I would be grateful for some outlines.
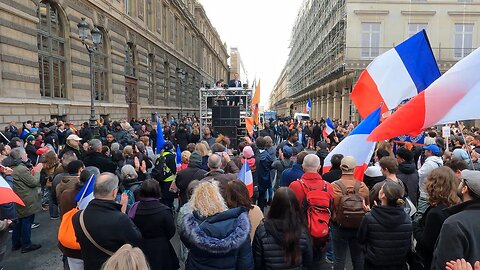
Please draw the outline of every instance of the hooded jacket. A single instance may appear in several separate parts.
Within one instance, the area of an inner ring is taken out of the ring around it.
[[[266,220],[257,227],[253,243],[253,248],[255,267],[256,270],[279,269],[284,269],[299,270],[307,268],[311,265],[313,256],[312,243],[308,232],[306,228],[302,231],[300,240],[299,242],[302,256],[301,265],[291,266],[287,265],[285,261],[285,251],[283,246],[284,236],[284,232],[280,231],[275,225],[275,221]]]
[[[280,186],[285,187],[287,187],[294,181],[301,178],[304,173],[303,169],[301,164],[295,163],[294,163],[292,167],[284,170],[281,175],[280,182]]]
[[[359,244],[363,245],[365,257],[365,264],[372,265],[379,269],[404,269],[406,262],[406,257],[411,245],[412,226],[410,218],[406,213],[402,207],[394,206],[377,206],[372,208],[371,212],[365,215],[360,226],[357,237]]]
[[[114,173],[116,172],[117,166],[113,161],[104,154],[97,152],[91,152],[87,154],[86,154],[83,161],[84,161],[85,167],[92,166],[97,167],[101,173],[107,172]]]
[[[198,213],[186,214],[183,219],[180,231],[180,236],[181,240],[189,250],[188,258],[184,269],[188,270],[193,269],[197,270],[206,269],[211,270],[215,269],[230,270],[240,269],[243,270],[253,270],[254,266],[249,234],[250,232],[250,225],[246,208],[233,208],[209,217],[201,217]]]
[[[443,166],[443,161],[441,157],[435,156],[429,156],[425,161],[425,162],[420,168],[418,171],[419,179],[419,183],[420,197],[427,198],[428,196],[424,188],[424,183],[426,179],[426,178],[430,173],[433,170],[442,166]]]
[[[256,163],[256,170],[257,178],[259,189],[266,190],[266,189],[271,187],[271,177],[270,179],[271,166],[274,160],[271,153],[267,150],[260,149],[257,156],[255,157]]]
[[[207,171],[203,170],[201,160],[193,160],[191,158],[188,167],[178,172],[176,176],[176,183],[177,187],[180,191],[180,207],[187,202],[187,196],[186,194],[187,188],[191,181],[195,180],[199,180],[203,179]]]
[[[445,269],[446,262],[460,258],[464,258],[468,262],[472,264],[476,261],[480,260],[480,223],[477,221],[480,214],[480,200],[471,200],[449,208],[444,211],[451,216],[444,221],[444,222],[438,238],[433,256],[432,265],[432,269]]]
[[[418,202],[419,188],[419,176],[414,163],[402,163],[398,165],[397,178],[401,180],[404,184],[408,192],[408,196],[415,206],[416,206]]]
[[[26,206],[16,205],[16,210],[19,218],[23,218],[32,215],[41,211],[41,203],[38,194],[38,189],[40,186],[40,171],[36,171],[33,176],[31,172],[24,163],[19,160],[12,162],[16,165],[12,167],[13,171],[12,175],[13,179],[13,189],[15,192],[22,200]]]
[[[79,181],[79,176],[77,175],[70,175],[63,177],[63,178],[60,182],[56,187],[56,197],[58,202],[60,202],[60,198],[63,192],[68,189],[74,189]]]

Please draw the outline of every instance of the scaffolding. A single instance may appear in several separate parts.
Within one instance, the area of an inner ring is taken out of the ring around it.
[[[345,0],[305,0],[303,5],[299,13],[294,27],[292,31],[289,58],[287,63],[290,89],[289,96],[293,96],[309,90],[328,79],[328,78],[344,69],[344,58],[346,43],[346,13]]]
[[[248,87],[244,88],[217,88],[219,87],[211,88],[207,88],[203,87],[199,89],[200,111],[200,127],[202,131],[205,126],[212,127],[212,107],[217,105],[219,102],[219,100],[229,99],[229,97],[235,97],[243,101],[243,105],[239,105],[240,109],[240,124],[237,128],[237,139],[246,135],[246,122],[245,118],[252,117],[253,115],[251,108],[252,97],[253,89]]]

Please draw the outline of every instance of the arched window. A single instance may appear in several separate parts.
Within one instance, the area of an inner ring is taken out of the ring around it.
[[[108,53],[106,43],[105,45],[106,39],[106,33],[102,28],[102,33],[103,39],[102,43],[97,45],[97,49],[95,52],[93,59],[95,83],[94,87],[95,91],[95,100],[104,101],[108,99],[107,82],[107,69]]]
[[[126,48],[125,63],[125,75],[127,76],[134,77],[136,76],[135,63],[135,58],[134,47],[133,43],[128,43]]]
[[[40,87],[40,92],[42,97],[59,98],[65,98],[65,60],[65,42],[63,25],[60,18],[57,8],[52,4],[46,1],[39,2],[37,13],[39,20],[37,36],[39,71]]]

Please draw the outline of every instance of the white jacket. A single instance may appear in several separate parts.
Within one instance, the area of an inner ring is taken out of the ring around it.
[[[443,161],[441,157],[435,156],[429,156],[425,161],[425,162],[418,171],[419,177],[419,184],[420,196],[424,198],[427,198],[428,196],[424,188],[424,183],[426,178],[430,173],[433,170],[442,166],[443,166]]]

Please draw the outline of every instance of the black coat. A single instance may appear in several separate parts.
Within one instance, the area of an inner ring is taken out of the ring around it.
[[[189,252],[185,267],[186,270],[200,270],[205,269],[212,270],[216,269],[229,270],[254,270],[252,251],[250,241],[250,224],[248,216],[247,209],[241,208],[230,209],[207,218],[202,217],[195,212],[184,216],[181,225],[180,236],[181,240],[189,250]]]
[[[188,135],[190,136],[189,137],[188,142],[191,143],[195,143],[195,144],[199,142],[200,140],[200,135],[198,134],[196,135],[192,133]]]
[[[460,258],[464,258],[465,260],[473,265],[475,261],[480,261],[480,223],[478,219],[480,212],[480,199],[465,202],[461,204],[452,207],[445,210],[451,216],[445,220],[439,235],[432,261],[432,270],[445,269],[446,262]]]
[[[91,128],[82,128],[79,133],[79,135],[82,139],[81,142],[82,144],[86,142],[87,142],[93,138],[93,133]]]
[[[365,256],[365,269],[406,269],[406,258],[411,245],[412,226],[410,218],[406,213],[402,207],[381,206],[377,206],[372,208],[371,212],[366,214],[363,219],[358,232],[358,242],[363,245]]]
[[[170,240],[174,236],[176,227],[175,226],[173,214],[171,209],[161,203],[157,200],[152,200],[150,201],[140,201],[137,208],[133,221],[140,231],[142,235],[142,240],[140,247],[144,253],[152,270],[175,270],[179,268],[179,262]]]
[[[419,222],[413,222],[414,233],[414,237],[417,241],[416,250],[423,259],[425,265],[425,269],[430,269],[431,264],[433,256],[434,248],[444,221],[448,218],[448,214],[443,211],[447,207],[444,205],[440,205],[428,208]]]
[[[302,232],[299,244],[300,244],[302,257],[301,264],[296,266],[290,266],[285,263],[285,251],[282,245],[282,242],[284,238],[284,234],[276,229],[275,223],[267,220],[263,222],[257,227],[252,245],[254,256],[255,268],[256,270],[279,269],[296,269],[300,270],[309,267],[312,262],[313,251],[312,250],[312,243],[309,234],[306,229]]]
[[[59,158],[62,158],[64,153],[71,151],[72,152],[75,154],[78,160],[83,160],[83,150],[81,146],[81,144],[78,150],[72,147],[67,143],[60,153]]]
[[[339,180],[342,176],[343,175],[341,169],[339,168],[333,168],[328,172],[324,173],[322,176],[323,180],[328,181],[326,182],[332,183],[335,181]]]
[[[94,166],[98,168],[100,171],[100,173],[106,172],[115,173],[117,166],[112,160],[105,155],[101,153],[95,152],[90,152],[85,156],[83,161],[86,167],[90,166]]]
[[[183,205],[188,201],[187,198],[187,188],[191,181],[195,180],[199,180],[203,179],[207,171],[203,170],[202,168],[202,164],[200,163],[196,163],[190,162],[186,168],[177,173],[176,178],[176,184],[178,188],[180,191],[180,199],[179,203],[181,207]]]
[[[84,220],[85,226],[92,238],[102,247],[112,252],[116,251],[122,246],[127,243],[135,246],[139,246],[142,238],[141,233],[129,217],[120,211],[121,205],[113,201],[102,200],[98,199],[93,199],[84,211]],[[81,210],[73,216],[73,224],[77,240],[81,247],[81,251],[84,262],[84,270],[96,270],[101,269],[101,267],[110,256],[96,248],[88,239],[83,232],[79,220]]]
[[[179,145],[181,151],[185,151],[187,146],[189,142],[188,139],[189,139],[189,135],[185,129],[181,130],[180,128],[175,134],[175,143]]]
[[[405,185],[407,190],[408,190],[408,195],[410,199],[414,204],[415,206],[418,204],[419,190],[419,177],[415,164],[411,163],[402,163],[398,165],[397,178],[401,180]]]

